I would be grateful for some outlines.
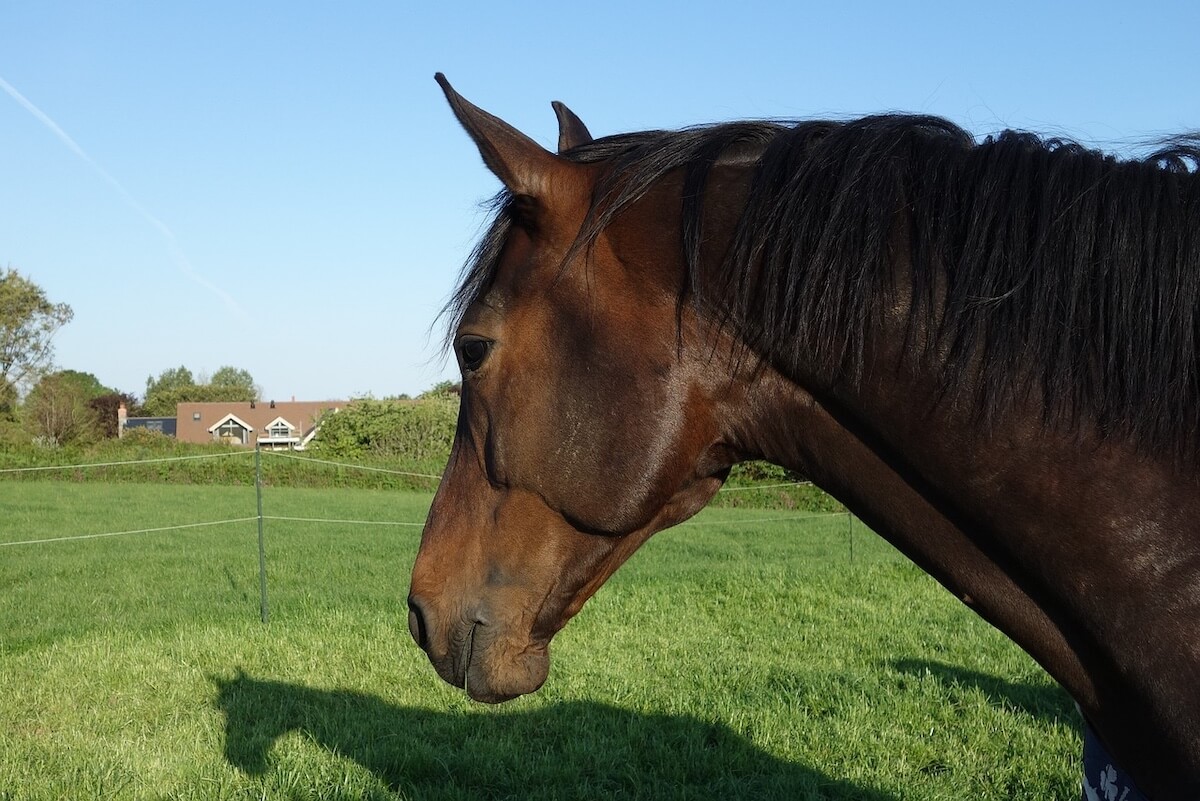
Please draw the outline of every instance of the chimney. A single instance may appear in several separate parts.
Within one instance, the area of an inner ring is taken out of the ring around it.
[[[122,437],[126,426],[127,418],[127,409],[123,401],[119,403],[117,411],[117,434],[119,438]]]
[[[270,408],[272,409],[276,408],[276,404],[274,400],[271,400],[270,403]]]

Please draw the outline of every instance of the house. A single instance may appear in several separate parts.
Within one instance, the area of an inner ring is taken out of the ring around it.
[[[118,409],[119,432],[135,427],[152,428],[173,435],[182,442],[202,443],[216,441],[248,446],[258,445],[271,449],[303,449],[317,432],[321,415],[338,411],[347,401],[293,401],[286,402],[266,401],[250,402],[189,402],[177,404],[176,418],[126,418],[124,405]],[[164,421],[158,428],[150,421]]]

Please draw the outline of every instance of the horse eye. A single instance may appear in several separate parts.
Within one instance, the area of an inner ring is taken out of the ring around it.
[[[471,372],[479,368],[488,354],[492,343],[488,340],[478,339],[465,339],[459,345],[459,350],[464,371]]]

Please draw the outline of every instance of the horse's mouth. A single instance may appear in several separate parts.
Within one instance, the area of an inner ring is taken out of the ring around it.
[[[526,647],[513,650],[510,643],[495,637],[494,631],[487,631],[488,623],[475,621],[465,637],[451,675],[442,674],[450,684],[464,690],[473,701],[491,704],[498,704],[535,691],[542,685],[547,677],[549,665],[548,653],[545,648]]]
[[[474,655],[475,645],[475,634],[480,623],[477,619],[472,624],[462,650],[462,656],[459,661],[459,669],[456,673],[453,683],[456,687],[467,689],[467,678]]]

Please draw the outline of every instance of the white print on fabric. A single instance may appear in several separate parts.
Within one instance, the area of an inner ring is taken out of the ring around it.
[[[1086,774],[1083,781],[1083,788],[1087,801],[1129,801],[1131,789],[1128,785],[1122,787],[1118,786],[1118,774],[1113,765],[1109,764],[1099,773],[1100,786],[1099,790],[1090,786]]]

